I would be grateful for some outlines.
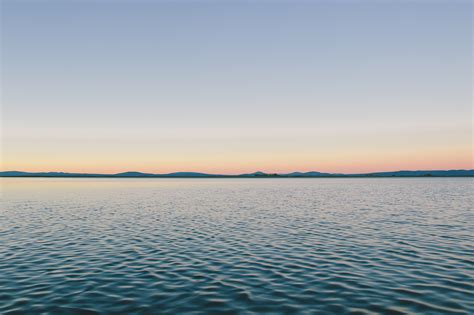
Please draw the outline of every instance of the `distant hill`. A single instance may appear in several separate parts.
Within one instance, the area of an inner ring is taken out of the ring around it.
[[[474,176],[474,170],[427,170],[411,171],[401,170],[403,171],[387,172],[379,172],[373,173],[361,174],[358,176],[365,176],[386,177],[424,177],[428,176],[441,177],[451,177]]]
[[[125,172],[112,175],[112,176],[117,177],[147,177],[154,176],[154,174],[144,173],[139,172],[135,172],[131,171],[132,172]]]
[[[244,177],[262,177],[275,176],[278,174],[269,174],[259,171],[257,171],[257,172],[245,174],[241,174],[237,176]]]
[[[180,177],[187,178],[203,178],[210,177],[233,178],[237,177],[250,178],[263,178],[274,177],[289,178],[287,177],[295,178],[306,177],[304,178],[321,177],[474,177],[474,170],[422,170],[412,171],[403,170],[391,172],[381,172],[354,174],[325,173],[313,171],[309,172],[294,172],[285,174],[265,173],[260,171],[252,173],[236,175],[210,174],[195,172],[177,172],[165,174],[156,174],[137,172],[132,171],[114,174],[101,174],[79,173],[51,172],[34,172],[8,171],[0,172],[0,177],[97,177],[120,178],[134,177],[137,178],[145,177],[166,178]]]
[[[11,171],[7,171],[3,172],[0,172],[0,177],[106,177],[111,175],[100,174],[86,173],[77,173],[55,172],[31,172]]]

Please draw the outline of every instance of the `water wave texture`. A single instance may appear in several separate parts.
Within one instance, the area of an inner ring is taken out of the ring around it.
[[[473,277],[473,181],[468,179],[114,179],[12,179],[3,181],[3,195],[0,213],[0,313],[41,314],[124,314],[419,314],[468,314],[474,310]]]

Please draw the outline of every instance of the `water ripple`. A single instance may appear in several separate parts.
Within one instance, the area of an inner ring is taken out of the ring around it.
[[[0,213],[0,313],[98,314],[102,313],[175,314],[227,313],[232,314],[270,313],[305,314],[468,314],[474,310],[473,261],[473,182],[469,179],[312,179],[257,180],[187,179],[112,179],[9,179],[2,182],[3,194]]]

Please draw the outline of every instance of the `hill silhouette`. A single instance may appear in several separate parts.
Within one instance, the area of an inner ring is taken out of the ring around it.
[[[313,171],[309,172],[275,173],[267,173],[259,171],[252,173],[234,175],[216,174],[211,174],[196,172],[176,172],[164,174],[154,174],[131,171],[114,174],[78,173],[54,172],[34,172],[12,171],[6,171],[0,172],[0,177],[97,177],[120,178],[202,178],[210,177],[233,178],[267,178],[271,177],[292,178],[306,178],[329,177],[474,177],[474,169],[469,170],[415,170],[417,171],[404,170],[389,172],[378,172],[354,174],[332,173],[326,173]]]

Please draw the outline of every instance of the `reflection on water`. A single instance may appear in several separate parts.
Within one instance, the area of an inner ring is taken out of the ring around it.
[[[22,313],[83,313],[87,311],[111,313],[283,313],[401,313],[466,314],[474,309],[473,278],[473,181],[469,179],[195,179],[28,179],[2,179],[2,201],[0,213],[0,313],[16,311]]]

